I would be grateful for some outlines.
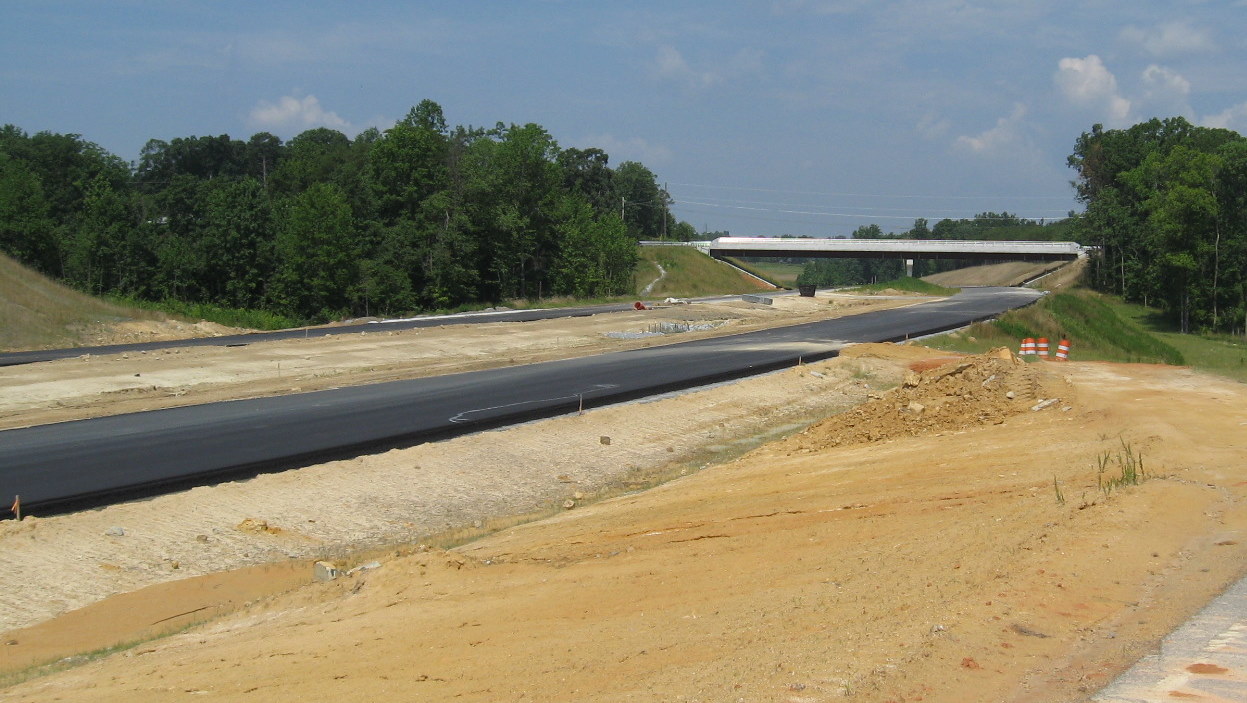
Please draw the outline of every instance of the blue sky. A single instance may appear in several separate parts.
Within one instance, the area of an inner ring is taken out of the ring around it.
[[[886,231],[909,229],[915,218],[967,217],[986,209],[1056,219],[1075,207],[1066,160],[1077,136],[1097,122],[1120,128],[1154,116],[1182,115],[1199,124],[1247,131],[1247,1],[1068,0],[779,0],[751,2],[592,2],[517,0],[510,2],[189,2],[8,0],[0,33],[0,120],[33,132],[77,133],[130,161],[148,139],[225,134],[242,139],[266,130],[287,139],[310,127],[329,126],[353,136],[368,126],[387,128],[425,97],[440,103],[450,124],[537,123],[545,127],[563,147],[603,147],[614,164],[639,159],[669,185],[677,216],[700,229],[729,230],[735,235],[845,235],[861,224],[877,224]]]

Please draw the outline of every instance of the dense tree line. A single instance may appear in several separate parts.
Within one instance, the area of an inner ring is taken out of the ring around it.
[[[1099,247],[1092,259],[1092,281],[1097,288],[1118,294],[1126,299],[1161,308],[1174,317],[1184,333],[1193,329],[1244,332],[1247,312],[1247,140],[1233,131],[1194,126],[1181,117],[1147,121],[1122,130],[1105,130],[1098,124],[1078,138],[1068,165],[1077,170],[1076,193],[1087,208],[1076,224],[1080,241]]]
[[[540,125],[498,125],[491,129],[447,125],[440,106],[426,99],[389,130],[369,129],[352,139],[333,129],[310,129],[287,142],[263,132],[241,142],[226,135],[149,141],[133,166],[77,135],[27,134],[11,124],[0,129],[0,251],[86,291],[269,310],[305,319],[450,308],[469,303],[555,296],[591,297],[632,292],[637,239],[691,238],[696,231],[669,215],[669,197],[650,170],[635,161],[610,167],[608,154],[598,149],[562,149]]]
[[[850,237],[857,239],[983,240],[996,241],[1066,241],[1071,235],[1070,223],[1065,220],[1050,222],[1030,220],[1005,212],[982,212],[969,219],[942,219],[932,226],[926,218],[918,218],[909,230],[897,233],[886,233],[876,224],[859,226]],[[905,274],[904,260],[888,258],[826,258],[807,260],[797,282],[802,285],[836,286],[865,284],[895,279]],[[914,259],[913,276],[922,276],[984,263],[978,260],[926,259]]]

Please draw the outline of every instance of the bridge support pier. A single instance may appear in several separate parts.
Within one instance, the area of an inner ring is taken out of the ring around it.
[[[905,259],[905,277],[913,277],[914,259]]]

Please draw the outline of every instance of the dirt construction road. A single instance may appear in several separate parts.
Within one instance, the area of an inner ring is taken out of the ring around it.
[[[398,700],[979,701],[1083,701],[1242,572],[1247,506],[1247,387],[1183,369],[1090,363],[1024,364],[1009,356],[951,359],[912,347],[862,345],[834,360],[698,392],[624,406],[84,514],[6,524],[0,538],[9,595],[32,582],[67,605],[89,602],[109,583],[116,590],[277,558],[288,564],[167,583],[4,635],[0,663],[19,670],[69,642],[122,633],[128,638],[163,619],[179,627],[201,615],[215,616],[183,632],[1,690],[0,699],[17,701]],[[509,527],[453,548],[414,546],[417,534],[462,527],[447,540],[506,524],[493,518],[542,508],[544,518]],[[297,557],[329,553],[341,567],[368,566],[327,583],[310,583],[311,566]],[[1143,457],[1141,483],[1107,488],[1133,457]],[[33,566],[41,559],[80,585],[78,594]],[[826,418],[782,439],[762,442],[817,417]],[[347,548],[392,545],[359,555]],[[34,597],[9,619],[38,606]]]

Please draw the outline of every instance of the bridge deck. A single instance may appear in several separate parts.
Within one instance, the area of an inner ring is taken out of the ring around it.
[[[898,258],[905,259],[924,258],[1006,260],[1051,260],[1074,259],[1084,255],[1085,249],[1075,242],[1012,241],[824,239],[797,239],[750,237],[724,237],[711,241],[708,253],[716,257],[822,257],[845,258]]]

